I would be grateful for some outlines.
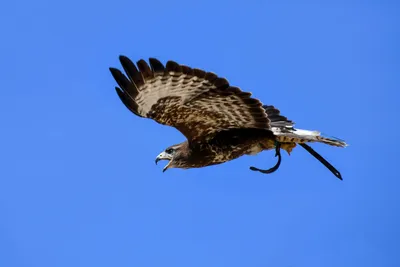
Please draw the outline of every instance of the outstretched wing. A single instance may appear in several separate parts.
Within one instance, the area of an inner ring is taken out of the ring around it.
[[[115,88],[121,100],[130,111],[141,117],[153,119],[158,123],[174,127],[180,131],[190,141],[210,139],[217,133],[223,130],[246,128],[270,129],[270,121],[260,101],[251,97],[251,93],[242,91],[238,88],[231,86],[225,78],[219,77],[213,73],[179,64],[173,61],[168,61],[165,66],[155,58],[149,58],[149,64],[142,59],[137,62],[137,66],[128,58],[120,55],[120,62],[127,76],[114,67],[109,69],[120,88]]]

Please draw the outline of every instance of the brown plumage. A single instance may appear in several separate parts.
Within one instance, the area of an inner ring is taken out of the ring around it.
[[[161,124],[175,127],[186,137],[187,141],[169,147],[158,156],[156,161],[163,159],[170,161],[164,169],[172,168],[198,168],[223,163],[237,158],[243,155],[256,154],[264,150],[276,149],[279,160],[278,164],[270,170],[266,171],[251,167],[251,169],[267,173],[271,172],[278,168],[280,163],[280,147],[290,153],[297,143],[301,145],[333,171],[340,179],[340,174],[328,163],[324,162],[319,155],[304,143],[309,142],[321,142],[331,145],[343,147],[347,145],[342,141],[337,139],[324,137],[317,132],[294,129],[293,122],[281,115],[279,110],[270,105],[263,105],[258,99],[251,97],[251,93],[243,91],[237,87],[231,86],[227,80],[213,73],[179,64],[173,61],[168,61],[165,66],[156,59],[150,58],[148,63],[142,59],[135,64],[128,58],[120,55],[120,61],[126,75],[116,68],[110,68],[111,73],[119,86],[116,90],[121,100],[128,109],[139,117],[152,119]]]

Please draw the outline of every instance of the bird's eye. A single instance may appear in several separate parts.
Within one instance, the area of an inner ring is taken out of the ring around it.
[[[172,154],[173,153],[173,149],[172,148],[168,148],[165,152],[169,154]]]

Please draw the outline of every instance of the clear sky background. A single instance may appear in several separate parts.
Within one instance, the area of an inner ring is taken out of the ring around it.
[[[73,1],[39,1],[4,1],[0,10],[1,39],[0,46],[0,119],[1,123],[0,176],[0,266],[59,267],[116,266],[275,267],[400,266],[399,194],[400,178],[397,151],[399,99],[399,1]],[[351,146],[343,149],[316,144],[312,146],[342,172],[344,181],[338,180],[321,164],[299,146],[290,156],[284,154],[281,168],[272,175],[264,175],[250,171],[249,166],[268,168],[277,162],[273,151],[245,157],[222,165],[200,169],[162,171],[163,164],[156,166],[153,159],[167,146],[183,141],[184,137],[176,130],[133,115],[123,106],[113,88],[116,84],[108,70],[110,66],[120,68],[118,57],[122,53],[135,61],[141,58],[156,57],[164,63],[169,60],[214,72],[268,104],[275,105],[300,128],[316,130],[345,139]]]

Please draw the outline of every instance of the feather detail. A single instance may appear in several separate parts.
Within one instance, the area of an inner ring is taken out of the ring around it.
[[[118,85],[117,92],[121,100],[130,111],[139,116],[152,119],[159,123],[177,128],[190,141],[213,138],[214,135],[220,131],[229,129],[252,128],[270,130],[270,120],[261,103],[258,99],[251,97],[251,93],[243,91],[229,84],[228,80],[213,73],[179,64],[170,60],[164,65],[156,59],[150,58],[148,63],[142,59],[137,62],[137,67],[127,56],[120,56],[120,60],[127,77],[120,71],[114,68],[110,68],[111,73]]]

